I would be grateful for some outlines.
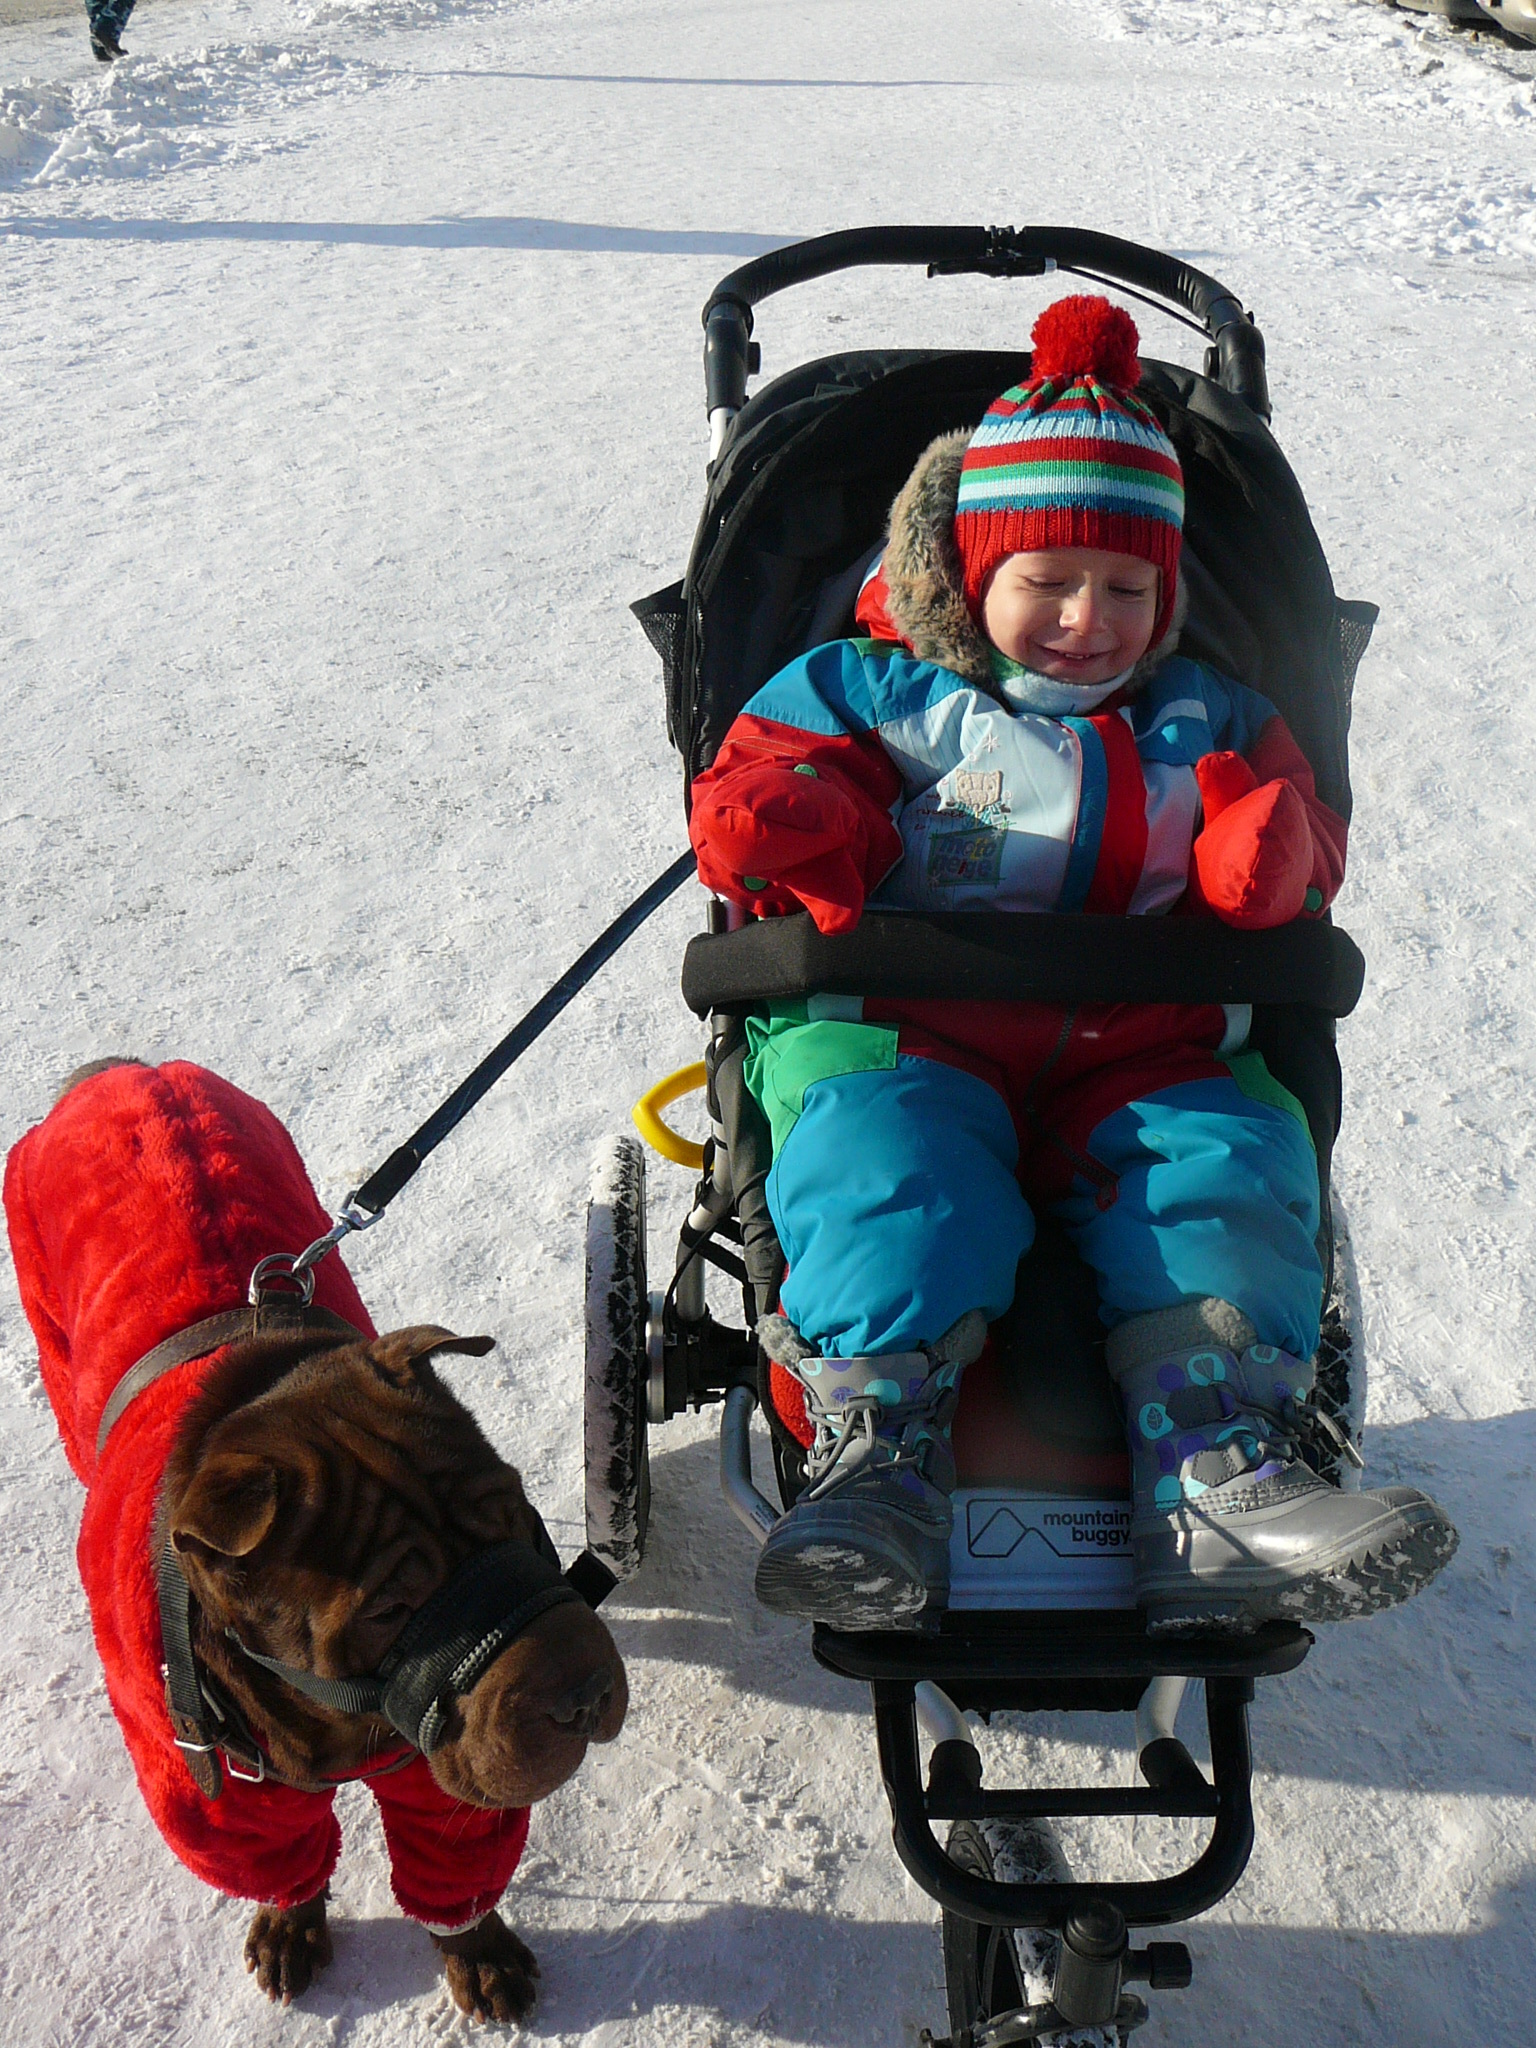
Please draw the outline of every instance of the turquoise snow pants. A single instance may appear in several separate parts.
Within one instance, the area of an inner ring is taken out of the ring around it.
[[[1017,1264],[1034,1238],[1034,1217],[1025,1189],[1060,1218],[1097,1279],[1105,1324],[1211,1295],[1242,1308],[1263,1340],[1305,1359],[1317,1348],[1322,1283],[1317,1162],[1300,1105],[1272,1080],[1255,1053],[1224,1060],[1198,1046],[1183,1061],[1194,1077],[1103,1103],[1126,1090],[1087,1071],[1090,1123],[1083,1141],[1050,1142],[1050,1121],[1013,1089],[966,1067],[904,1049],[910,1033],[848,1019],[814,1020],[801,1008],[749,1023],[748,1083],[773,1125],[774,1157],[765,1192],[789,1270],[781,1294],[784,1312],[826,1356],[877,1355],[932,1343],[969,1309],[996,1320],[1012,1302]],[[1141,1071],[1154,1083],[1169,1060],[1132,1058],[1121,1080]],[[1047,1136],[1021,1158],[1019,1126]]]

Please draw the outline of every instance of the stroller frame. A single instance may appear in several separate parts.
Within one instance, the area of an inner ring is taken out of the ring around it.
[[[815,1626],[812,1650],[825,1669],[869,1686],[897,1854],[914,1879],[943,1909],[954,2048],[993,2048],[1094,2025],[1119,2042],[1148,2014],[1126,1985],[1187,1986],[1193,1966],[1181,1943],[1129,1948],[1128,1928],[1165,1926],[1207,1911],[1240,1881],[1254,1842],[1247,1707],[1257,1681],[1296,1669],[1313,1643],[1305,1628],[1276,1621],[1243,1638],[1149,1636],[1137,1612],[1070,1610],[948,1613],[933,1632],[859,1633]],[[1255,1041],[1309,1112],[1324,1195],[1340,1103],[1332,1024],[1358,1001],[1365,966],[1351,940],[1326,920],[1253,934],[1202,921],[982,914],[918,916],[867,911],[854,933],[825,938],[803,916],[749,924],[735,907],[712,898],[707,932],[689,944],[682,974],[685,1000],[707,1023],[711,1140],[666,1291],[650,1292],[646,1269],[643,1153],[624,1137],[595,1187],[588,1269],[588,1544],[622,1580],[639,1567],[650,1506],[646,1432],[684,1411],[721,1403],[720,1478],[727,1503],[760,1544],[781,1513],[753,1481],[748,1427],[756,1407],[769,1419],[780,1495],[787,1507],[805,1478],[797,1447],[776,1418],[753,1325],[774,1303],[783,1265],[763,1195],[768,1138],[743,1083],[744,1013],[766,1000],[816,992],[1043,1000],[1254,1003]],[[1080,229],[859,229],[776,250],[725,277],[703,310],[711,491],[684,582],[633,607],[667,667],[669,728],[691,774],[708,763],[730,717],[784,651],[752,650],[762,674],[710,684],[711,603],[761,481],[804,425],[818,372],[852,362],[851,389],[861,394],[891,375],[922,381],[941,352],[835,359],[792,373],[747,404],[754,306],[773,292],[855,265],[925,263],[930,275],[969,272],[1008,278],[1066,269],[1152,298],[1207,336],[1204,376],[1148,362],[1143,385],[1248,445],[1292,493],[1286,508],[1312,637],[1291,665],[1324,671],[1327,702],[1310,705],[1264,678],[1311,755],[1322,795],[1347,816],[1347,696],[1376,608],[1338,603],[1295,483],[1269,436],[1264,338],[1232,292],[1163,254]],[[934,1833],[934,1824],[1031,1823],[1063,1815],[1208,1817],[1211,1838],[1188,1869],[1144,1882],[1009,1881]],[[1122,1787],[988,1787],[966,1711],[1132,1711],[1140,1783]],[[1019,1968],[998,1972],[998,1930],[1045,1930],[1055,1946],[1050,2000],[1028,2002]],[[1192,1680],[1203,1683],[1212,1762],[1208,1779],[1173,1730],[1182,1695]],[[741,1284],[746,1329],[717,1322],[704,1299],[709,1264]],[[1348,1333],[1334,1320],[1328,1404],[1351,1423]],[[1207,577],[1204,648],[1240,671]],[[1003,388],[994,358],[957,358],[979,390]],[[850,608],[858,576],[843,572],[832,595]],[[1191,550],[1196,620],[1201,617],[1200,563]],[[918,1728],[934,1741],[925,1777]],[[1324,1223],[1330,1288],[1333,1237]]]

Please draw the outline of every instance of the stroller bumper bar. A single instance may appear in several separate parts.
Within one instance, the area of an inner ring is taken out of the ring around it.
[[[827,1670],[871,1684],[882,1772],[898,1855],[915,1880],[945,1909],[984,1926],[1061,1928],[1072,1913],[1108,1901],[1130,1925],[1164,1925],[1205,1912],[1238,1882],[1252,1848],[1251,1765],[1246,1713],[1255,1677],[1281,1675],[1297,1667],[1312,1646],[1310,1634],[1294,1624],[1271,1623],[1242,1640],[1150,1637],[1135,1615],[1084,1612],[1023,1617],[950,1616],[936,1635],[850,1633],[817,1627],[814,1654]],[[983,1788],[981,1756],[966,1740],[938,1740],[925,1786],[919,1760],[918,1722],[932,1722],[922,1695],[940,1686],[947,1705],[991,1710],[1015,1706],[1135,1704],[1132,1694],[1171,1678],[1203,1678],[1213,1767],[1208,1781],[1171,1733],[1142,1785],[1028,1790]],[[1167,1879],[1123,1884],[1011,1884],[981,1877],[953,1861],[933,1833],[934,1820],[1066,1816],[1205,1817],[1214,1821],[1208,1846],[1189,1868]]]
[[[982,1926],[1061,1928],[1072,1914],[1102,1901],[1113,1905],[1131,1926],[1160,1926],[1195,1917],[1226,1897],[1245,1869],[1254,1840],[1247,1710],[1252,1680],[1214,1677],[1206,1685],[1213,1781],[1197,1776],[1200,1789],[1096,1788],[1033,1792],[967,1790],[949,1781],[961,1775],[937,1752],[929,1786],[923,1786],[912,1683],[885,1679],[872,1685],[881,1771],[892,1815],[894,1843],[900,1860],[919,1885],[945,1909]],[[1214,1823],[1208,1844],[1193,1864],[1169,1878],[1121,1883],[1016,1883],[983,1878],[953,1862],[933,1833],[933,1820],[958,1816],[971,1815],[1022,1817],[1030,1815],[1212,1816]]]
[[[1233,293],[1210,276],[1162,252],[1089,230],[1049,226],[1010,227],[884,226],[847,230],[787,245],[736,269],[718,284],[704,308],[706,397],[708,413],[734,415],[745,402],[747,377],[755,370],[751,340],[754,306],[778,291],[849,268],[883,265],[923,265],[931,275],[976,274],[998,277],[1037,276],[1055,269],[1077,272],[1153,296],[1180,309],[1204,330],[1211,344],[1205,372],[1267,422],[1270,416],[1263,336]]]
[[[1324,922],[1297,922],[1271,931],[1243,932],[1201,918],[1108,918],[1084,914],[964,913],[910,914],[867,910],[852,933],[823,935],[807,914],[755,921],[735,932],[695,936],[686,949],[682,980],[684,999],[697,1014],[818,993],[895,999],[1028,1000],[1072,1005],[1084,1002],[1306,1004],[1337,1018],[1353,1011],[1364,984],[1364,957],[1345,931]]]

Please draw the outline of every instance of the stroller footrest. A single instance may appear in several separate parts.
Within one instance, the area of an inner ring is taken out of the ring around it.
[[[1140,1614],[1083,1610],[1059,1610],[1033,1615],[1026,1612],[949,1614],[937,1632],[853,1632],[817,1625],[813,1634],[813,1653],[826,1669],[863,1682],[931,1680],[967,1704],[983,1705],[988,1682],[1113,1679],[1137,1682],[1165,1675],[1243,1680],[1281,1675],[1298,1667],[1312,1646],[1313,1637],[1296,1623],[1270,1622],[1246,1636],[1149,1636]]]
[[[881,1775],[892,1814],[894,1847],[911,1876],[947,1911],[979,1925],[1063,1929],[1078,1910],[1109,1904],[1131,1925],[1162,1925],[1194,1917],[1224,1897],[1240,1878],[1252,1848],[1251,1757],[1246,1719],[1252,1683],[1244,1677],[1211,1677],[1205,1685],[1212,1774],[1210,1784],[1153,1787],[988,1792],[978,1784],[979,1770],[959,1771],[955,1744],[938,1745],[951,1753],[925,1789],[920,1769],[914,1688],[910,1682],[878,1679],[872,1686]],[[1192,1864],[1178,1873],[1148,1881],[1099,1883],[1003,1881],[983,1876],[953,1859],[933,1833],[935,1819],[1025,1817],[1066,1814],[1200,1816],[1213,1822],[1208,1843]]]

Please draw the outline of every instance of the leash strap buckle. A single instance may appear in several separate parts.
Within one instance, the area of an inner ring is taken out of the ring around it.
[[[236,1781],[256,1785],[266,1782],[267,1775],[264,1755],[257,1749],[248,1757],[230,1746],[228,1740],[195,1741],[179,1735],[173,1735],[173,1745],[191,1757],[216,1757],[220,1759],[229,1778]],[[238,1766],[240,1762],[255,1762],[255,1771],[242,1770]]]
[[[219,1743],[207,1741],[194,1741],[181,1736],[173,1736],[173,1744],[179,1749],[190,1754],[211,1755],[218,1753],[222,1747]]]

